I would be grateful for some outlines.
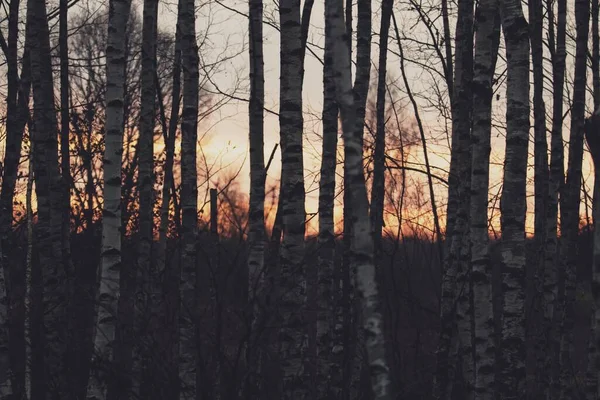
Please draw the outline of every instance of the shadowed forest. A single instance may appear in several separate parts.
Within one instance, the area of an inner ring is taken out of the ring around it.
[[[600,185],[595,166],[600,164],[600,0],[247,0],[0,0],[0,399],[13,400],[466,400],[600,400],[600,232],[594,229],[600,214]]]

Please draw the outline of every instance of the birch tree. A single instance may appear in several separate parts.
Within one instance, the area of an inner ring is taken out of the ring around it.
[[[498,0],[482,0],[477,9],[475,20],[477,26],[475,46],[473,87],[473,117],[470,226],[472,277],[474,313],[475,370],[476,374],[474,391],[477,398],[483,400],[491,400],[495,399],[496,383],[495,370],[496,354],[494,330],[492,284],[492,268],[489,247],[488,218],[488,205],[491,125],[492,100],[493,96],[492,85],[497,58],[500,39],[500,17]]]
[[[282,295],[282,327],[279,334],[281,350],[283,377],[283,399],[303,399],[308,397],[309,389],[307,376],[303,363],[302,354],[306,332],[303,327],[304,305],[306,293],[303,270],[305,222],[304,200],[305,196],[303,170],[304,166],[302,140],[303,126],[302,103],[302,73],[303,69],[300,15],[300,0],[285,0],[280,3],[279,12],[281,30],[280,65],[280,116],[279,121],[282,158],[282,169],[281,176],[283,197],[283,237],[281,253]]]
[[[586,376],[586,399],[590,400],[597,399],[600,395],[600,354],[599,350],[600,346],[600,229],[597,229],[596,221],[600,221],[600,200],[597,189],[595,191],[593,202],[594,223],[593,246],[592,273],[592,280],[591,285],[592,289],[593,303],[591,317],[591,333],[589,341],[588,356],[588,364]],[[595,176],[595,186],[600,184],[600,143],[600,109],[597,108],[593,115],[586,121],[585,128],[585,135],[594,164]],[[596,10],[592,15],[597,17],[597,2],[595,4]],[[598,31],[593,29],[594,34]]]
[[[70,250],[70,219],[71,213],[70,190],[71,186],[70,163],[69,133],[70,129],[69,102],[69,83],[68,60],[68,0],[61,0],[59,3],[59,44],[60,66],[60,139],[61,171],[63,199],[61,232],[62,240],[62,261],[69,274],[71,261]],[[69,288],[69,295],[72,288]]]
[[[582,171],[583,147],[586,88],[588,40],[590,2],[586,0],[576,0],[575,5],[576,33],[576,43],[575,66],[573,86],[573,102],[571,110],[571,120],[569,146],[569,156],[566,182],[561,193],[561,232],[564,236],[561,248],[561,260],[564,264],[565,275],[564,304],[560,340],[560,396],[573,397],[575,388],[571,381],[570,365],[573,352],[574,309],[576,285],[576,266],[578,262],[577,243],[579,232],[579,218]]]
[[[362,166],[362,130],[358,133],[356,129],[354,97],[351,82],[350,55],[344,40],[348,40],[344,27],[343,9],[341,0],[327,0],[325,4],[327,18],[331,24],[334,47],[334,65],[337,102],[340,108],[344,138],[344,145],[347,150],[345,162],[348,166],[345,170],[350,173],[349,182],[351,182],[353,235],[352,240],[352,262],[356,269],[356,282],[361,305],[362,326],[368,339],[366,343],[369,369],[374,398],[378,400],[393,398],[385,352],[383,332],[383,319],[379,309],[378,289],[375,279],[375,270],[373,260],[373,243],[370,236],[371,230],[368,214],[368,205],[366,189]]]
[[[318,378],[316,382],[320,390],[318,395],[320,399],[338,398],[342,390],[341,385],[341,373],[334,366],[342,361],[342,354],[336,342],[336,317],[335,290],[337,286],[334,277],[335,241],[334,208],[335,186],[335,174],[337,162],[338,109],[335,97],[335,87],[333,65],[333,41],[330,20],[325,18],[325,38],[323,76],[323,108],[322,112],[323,128],[323,137],[319,187],[319,296],[317,333],[318,355]]]
[[[109,4],[109,21],[106,54],[107,61],[106,80],[106,132],[103,162],[104,166],[104,192],[101,260],[99,276],[100,284],[98,299],[98,311],[94,343],[95,351],[94,357],[96,366],[91,372],[88,387],[88,398],[101,400],[106,398],[108,381],[101,368],[110,368],[114,355],[113,350],[115,339],[115,326],[120,285],[121,259],[121,157],[123,149],[125,69],[126,65],[125,49],[126,45],[126,30],[131,4],[131,0],[111,0]]]
[[[471,162],[470,141],[471,124],[473,64],[473,0],[459,0],[458,5],[458,12],[456,30],[455,73],[451,95],[452,135],[450,169],[448,191],[447,223],[446,234],[448,246],[443,275],[441,312],[442,330],[438,347],[436,379],[434,387],[434,395],[442,400],[452,394],[456,366],[459,361],[468,394],[471,390],[474,383],[475,375],[472,357],[471,328],[470,283],[469,260],[470,260],[468,240],[469,230]]]
[[[550,379],[550,384],[545,386],[545,392],[546,398],[555,398],[559,391],[557,383],[559,343],[560,334],[558,329],[560,322],[558,283],[558,266],[560,259],[558,249],[558,210],[559,194],[564,184],[564,153],[562,129],[563,121],[563,100],[565,73],[566,51],[566,26],[567,0],[558,0],[557,26],[555,35],[554,23],[553,0],[548,0],[547,5],[549,25],[548,36],[552,59],[553,94],[551,140],[551,151],[547,213],[547,229],[544,267],[544,313],[543,328],[547,339],[545,367]]]
[[[524,17],[520,0],[503,0],[500,4],[500,9],[507,56],[507,73],[506,150],[503,179],[504,183],[501,198],[501,217],[502,237],[501,241],[503,292],[503,308],[501,348],[502,355],[500,377],[500,395],[503,400],[520,396],[525,390],[525,313],[524,305],[525,251],[526,176],[529,129],[529,51],[528,24]]]
[[[4,272],[8,272],[8,281],[4,287],[4,291],[0,288],[0,296],[11,295],[4,304],[10,304],[12,312],[9,316],[8,309],[0,312],[0,321],[4,321],[0,327],[0,335],[4,335],[6,342],[0,346],[7,353],[0,355],[6,368],[10,366],[13,376],[10,384],[14,396],[20,398],[24,396],[25,384],[25,369],[26,359],[25,355],[24,314],[25,300],[23,294],[25,288],[24,279],[24,270],[15,263],[10,262],[10,250],[12,246],[10,240],[13,222],[15,191],[18,173],[18,168],[22,147],[24,128],[29,116],[30,78],[30,63],[27,37],[22,60],[21,76],[19,77],[18,43],[19,35],[19,1],[15,0],[9,4],[8,27],[8,35],[5,53],[7,64],[6,133],[4,159],[3,166],[2,185],[0,195],[0,269]],[[8,381],[3,385],[8,392]],[[11,289],[10,294],[6,291],[9,285]]]
[[[532,312],[528,312],[527,335],[528,348],[532,348],[535,355],[536,365],[534,373],[527,379],[534,382],[534,387],[527,385],[532,391],[531,396],[540,396],[546,383],[544,378],[548,376],[544,370],[545,358],[545,338],[539,328],[544,326],[538,323],[543,305],[543,291],[545,260],[545,250],[547,230],[547,207],[549,186],[548,149],[546,135],[546,116],[544,100],[543,35],[543,9],[541,0],[531,0],[528,5],[533,73],[533,102],[534,124],[534,180],[535,202],[534,212],[535,256],[536,268],[534,281],[528,284],[528,289],[533,286],[534,290],[526,290],[532,297]]]
[[[594,187],[592,215],[594,225],[591,292],[593,299],[590,323],[590,336],[588,344],[588,364],[586,374],[586,395],[589,400],[594,399],[600,396],[600,356],[599,352],[600,334],[600,231],[596,229],[598,221],[600,221],[600,150],[597,138],[599,133],[598,114],[600,107],[600,40],[599,23],[600,5],[598,1],[594,0],[591,5],[592,35],[592,71],[594,108],[595,112],[590,118],[586,119],[585,128],[585,135],[594,165]]]
[[[140,286],[143,300],[141,313],[142,314],[144,330],[141,350],[143,363],[142,368],[141,396],[145,398],[164,398],[161,394],[162,385],[156,385],[160,380],[160,366],[155,364],[164,357],[159,338],[161,328],[159,322],[160,315],[158,310],[162,302],[162,293],[159,273],[155,270],[156,264],[152,261],[153,219],[154,153],[153,149],[156,108],[155,100],[157,89],[155,76],[156,70],[158,0],[144,0],[141,51],[141,101],[138,144],[139,152],[138,182],[139,198],[138,267],[141,278]]]
[[[33,119],[36,127],[32,138],[35,146],[34,161],[38,207],[37,239],[40,263],[43,269],[43,337],[41,342],[36,344],[44,349],[43,370],[38,377],[45,393],[37,394],[50,397],[63,396],[67,393],[66,377],[63,370],[63,360],[66,347],[66,319],[65,267],[62,262],[61,235],[61,214],[62,209],[60,177],[58,167],[57,121],[54,105],[54,93],[48,23],[45,2],[38,0],[29,0],[27,10],[27,32],[31,46],[31,64],[34,111]]]
[[[250,91],[249,113],[250,173],[250,191],[248,277],[248,304],[252,307],[251,312],[252,329],[251,334],[255,339],[259,334],[257,321],[263,308],[258,306],[262,304],[265,261],[265,221],[264,216],[265,184],[266,174],[264,158],[264,99],[265,95],[264,82],[263,33],[263,0],[249,0],[249,33]],[[259,362],[260,357],[257,339],[248,344],[247,355],[247,363],[248,373],[254,377],[246,388],[246,395],[248,399],[260,396],[260,383],[256,376],[260,376],[261,366]]]
[[[373,166],[373,181],[371,195],[370,213],[373,235],[375,254],[375,259],[380,259],[382,248],[381,237],[384,218],[385,146],[385,114],[386,92],[386,78],[388,43],[388,39],[393,1],[389,0],[384,0],[382,3],[379,52],[377,90],[376,117],[376,130]]]
[[[195,0],[180,0],[180,19],[183,79],[183,103],[181,133],[182,137],[181,180],[182,231],[181,236],[183,250],[180,287],[181,301],[180,332],[180,359],[181,399],[192,399],[197,396],[198,384],[200,373],[196,368],[198,352],[195,326],[197,314],[197,302],[195,288],[199,283],[196,274],[196,240],[198,219],[197,160],[196,146],[198,141],[197,134],[197,126],[199,99],[198,94],[199,90],[198,49],[195,32]]]
[[[370,0],[358,1],[356,29],[356,68],[353,87],[353,99],[356,117],[354,121],[357,140],[363,146],[363,139],[367,100],[369,88],[371,65],[372,5]],[[345,274],[347,274],[347,289],[349,293],[349,300],[345,306],[349,307],[347,329],[349,330],[346,353],[348,358],[345,362],[347,377],[344,383],[350,390],[350,396],[354,397],[359,395],[360,378],[365,363],[361,361],[362,357],[358,357],[365,345],[364,331],[360,329],[361,319],[359,301],[355,298],[356,289],[355,285],[357,271],[353,259],[349,256],[347,262]],[[348,230],[344,229],[344,236],[349,238],[350,243],[349,254],[352,250],[352,241],[355,233],[354,228],[353,212],[354,202],[350,193],[344,203],[345,217],[349,219]],[[349,169],[351,164],[344,163],[344,176],[349,175],[344,184],[345,191],[353,191],[352,173]],[[344,157],[352,157],[348,150],[345,146],[344,151]],[[346,10],[347,15],[351,16],[353,12]],[[351,34],[347,39],[352,43]],[[347,26],[351,26],[351,22],[346,21]],[[348,1],[347,6],[353,3]]]

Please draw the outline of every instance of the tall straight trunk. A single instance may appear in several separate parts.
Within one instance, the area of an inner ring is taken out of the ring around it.
[[[249,244],[248,267],[248,303],[250,308],[252,328],[251,333],[252,341],[248,344],[246,357],[249,379],[245,384],[245,394],[247,399],[260,397],[260,353],[258,336],[262,333],[258,329],[257,320],[263,306],[263,292],[265,260],[265,222],[264,217],[265,183],[266,175],[264,157],[264,67],[263,42],[263,0],[249,0],[249,30],[250,94],[249,111],[250,175],[249,233],[248,240]]]
[[[460,0],[458,4],[458,18],[456,32],[456,48],[455,77],[452,104],[452,156],[457,153],[457,159],[455,163],[458,180],[458,191],[460,202],[457,208],[455,231],[451,235],[450,260],[456,264],[457,278],[457,294],[456,325],[458,333],[459,352],[457,356],[456,365],[460,364],[461,377],[464,387],[466,398],[473,398],[473,389],[475,382],[475,371],[473,355],[472,330],[473,317],[471,285],[471,276],[469,234],[471,163],[471,134],[473,62],[473,0]]]
[[[558,267],[560,262],[558,246],[558,214],[559,194],[564,184],[564,149],[562,133],[563,115],[563,98],[565,74],[566,50],[566,24],[567,0],[558,0],[557,30],[555,39],[553,4],[554,0],[548,0],[547,5],[549,25],[549,42],[552,58],[553,82],[553,99],[550,171],[547,210],[547,228],[545,256],[544,285],[544,318],[543,322],[546,339],[546,362],[545,367],[550,379],[550,385],[546,385],[545,392],[545,398],[552,399],[558,395],[558,358],[560,342],[559,328],[561,315],[560,308],[562,302],[558,287],[559,278]]]
[[[367,0],[358,2],[356,34],[357,38],[356,55],[356,70],[353,88],[353,103],[355,110],[354,128],[356,137],[362,147],[363,143],[364,123],[366,112],[366,104],[369,90],[371,59],[371,29],[372,25],[371,0]],[[350,329],[346,352],[348,356],[347,368],[350,393],[351,398],[359,396],[361,383],[361,375],[366,364],[360,355],[365,345],[364,331],[360,329],[361,319],[361,312],[358,300],[355,295],[356,291],[356,267],[355,260],[349,255],[348,260],[349,264],[347,267],[349,298],[348,304],[350,308],[349,316],[351,320],[346,325]],[[351,224],[349,231],[349,253],[352,252],[352,243],[355,234],[354,227],[354,216],[352,194],[348,193],[348,200],[349,204],[348,213]],[[353,184],[352,179],[351,164],[344,163],[344,176],[350,176],[345,182],[345,189],[352,190]],[[352,157],[351,150],[344,148],[345,157]]]
[[[333,42],[330,21],[325,18],[325,39],[323,77],[323,109],[322,113],[323,127],[323,138],[319,188],[319,234],[318,238],[319,252],[318,286],[319,292],[317,334],[318,357],[316,386],[319,390],[318,399],[338,399],[342,391],[340,374],[337,370],[336,363],[341,363],[339,349],[336,342],[335,327],[336,307],[334,290],[336,286],[334,278],[335,240],[334,209],[335,185],[335,174],[337,162],[338,109],[335,97],[335,87],[333,65]]]
[[[453,378],[457,364],[461,362],[462,378],[466,386],[466,393],[470,393],[474,384],[475,374],[472,354],[471,331],[472,320],[470,278],[469,230],[471,162],[470,137],[471,123],[473,64],[473,0],[459,0],[458,5],[458,13],[456,29],[456,46],[455,73],[451,99],[452,117],[452,142],[448,194],[446,238],[448,248],[446,255],[442,285],[441,313],[442,327],[437,354],[437,367],[434,393],[439,398],[444,399],[451,395],[453,388]],[[456,342],[460,343],[456,360],[451,349],[451,343]]]
[[[138,275],[141,279],[138,289],[142,292],[142,306],[141,315],[143,330],[141,341],[142,367],[142,376],[141,395],[145,398],[163,399],[162,389],[164,385],[156,383],[165,381],[160,371],[162,366],[156,364],[163,361],[164,352],[159,339],[162,333],[162,327],[159,321],[160,315],[158,309],[162,304],[162,291],[159,271],[155,270],[156,265],[153,261],[152,252],[153,228],[153,194],[154,176],[153,145],[156,110],[156,56],[158,0],[145,0],[143,11],[142,42],[140,82],[141,88],[141,102],[139,126],[139,157],[138,177],[139,199],[139,225],[137,249],[138,265]]]
[[[70,216],[71,212],[70,193],[70,184],[71,180],[70,169],[70,159],[69,138],[70,124],[69,106],[68,37],[68,0],[60,0],[59,5],[59,43],[60,65],[60,128],[61,126],[60,136],[61,172],[63,197],[61,234],[62,238],[62,261],[68,275],[72,274],[70,266],[71,253],[70,248]],[[67,283],[70,297],[71,285]],[[70,275],[66,278],[72,278]]]
[[[595,146],[594,138],[597,138],[600,131],[600,125],[597,116],[592,115],[586,122],[585,129],[585,134],[594,164],[594,171],[593,218],[594,229],[593,240],[593,255],[591,292],[593,300],[590,322],[590,336],[588,344],[588,362],[586,374],[586,391],[587,399],[591,400],[600,397],[600,372],[597,368],[600,364],[600,246],[600,232],[597,228],[600,217],[600,166],[600,149]],[[592,65],[594,108],[598,113],[600,106],[600,54],[599,9],[599,4],[598,0],[593,0],[591,9],[592,29]],[[594,116],[597,121],[594,125]]]
[[[23,398],[26,398],[27,392],[26,388],[29,387],[29,395],[33,397],[34,384],[30,383],[33,375],[31,366],[34,362],[32,349],[34,328],[34,313],[35,309],[34,304],[41,304],[41,302],[34,302],[34,297],[30,295],[36,292],[33,285],[34,281],[32,278],[34,269],[33,263],[34,237],[33,210],[32,203],[34,179],[33,166],[33,145],[31,141],[30,144],[28,158],[28,170],[26,187],[25,202],[27,225],[27,242],[25,274],[25,317],[23,335],[30,338],[30,345],[25,347],[24,351],[26,359],[31,359],[30,363],[25,362],[25,371],[23,393]],[[29,119],[29,126],[32,127],[31,119]],[[30,128],[28,132],[33,132]]]
[[[586,399],[593,400],[600,397],[600,371],[598,367],[600,363],[600,251],[600,229],[597,229],[598,225],[594,222],[593,247],[592,277],[591,288],[593,299],[591,318],[591,328],[588,351],[588,364],[586,374],[586,383],[585,387],[586,395]],[[585,128],[585,134],[594,164],[595,174],[595,189],[593,203],[593,216],[595,221],[600,221],[600,197],[598,197],[598,190],[600,174],[600,109],[597,108],[594,114],[586,121]],[[592,8],[596,8],[592,13],[592,19],[598,17],[598,3],[594,0]],[[592,30],[593,34],[597,35],[597,22]],[[597,42],[595,38],[594,48]]]
[[[388,44],[388,40],[393,0],[386,0],[382,2],[381,23],[379,37],[380,44],[379,50],[376,113],[376,130],[373,166],[373,181],[371,193],[370,215],[373,234],[375,260],[379,260],[382,253],[382,229],[384,220],[385,168],[385,119],[386,97],[386,75]]]
[[[492,268],[490,256],[488,224],[488,207],[491,122],[493,91],[492,85],[497,58],[500,39],[500,17],[498,0],[482,0],[478,6],[476,16],[477,29],[475,47],[473,89],[473,115],[470,228],[474,315],[475,365],[476,376],[475,383],[475,395],[482,400],[494,400],[496,388],[496,378],[494,369],[496,358],[492,287]]]
[[[571,121],[569,147],[569,156],[566,183],[561,193],[561,201],[560,206],[562,219],[561,230],[564,239],[561,248],[561,260],[564,264],[565,272],[565,285],[564,304],[560,340],[560,389],[561,397],[573,397],[576,389],[572,381],[572,368],[573,340],[576,281],[576,266],[578,262],[577,244],[579,233],[579,217],[582,168],[586,88],[588,39],[590,2],[586,0],[576,0],[575,5],[576,31],[576,44],[575,65],[573,89],[573,102],[571,110]]]
[[[350,173],[349,180],[351,184],[353,233],[352,242],[352,263],[357,272],[356,279],[360,301],[362,324],[365,334],[369,339],[366,343],[369,370],[374,398],[378,400],[389,399],[393,397],[385,352],[383,329],[383,320],[379,307],[379,295],[375,277],[375,269],[373,259],[373,242],[371,238],[371,229],[368,214],[368,202],[362,162],[362,128],[359,133],[356,128],[356,108],[351,80],[350,59],[347,46],[344,46],[345,35],[342,0],[326,0],[326,18],[330,20],[334,44],[334,68],[336,80],[336,96],[341,112],[344,137],[344,146],[349,150],[345,162],[349,167],[345,170]]]
[[[304,257],[305,211],[304,207],[305,193],[303,171],[303,155],[302,140],[303,126],[302,103],[302,52],[300,14],[300,0],[285,0],[280,3],[281,46],[280,51],[280,139],[282,155],[282,173],[281,173],[283,197],[283,238],[281,251],[282,297],[282,327],[280,331],[280,345],[282,349],[283,399],[303,399],[308,398],[310,390],[307,374],[303,367],[304,338],[307,333],[304,329],[305,278]]]
[[[534,150],[534,189],[535,193],[534,226],[535,255],[530,263],[531,268],[535,268],[535,279],[527,284],[527,290],[526,299],[528,307],[526,334],[527,348],[532,351],[536,361],[535,372],[526,378],[529,382],[526,390],[531,391],[530,396],[538,397],[549,383],[546,379],[550,376],[545,372],[545,361],[546,353],[544,332],[540,319],[543,315],[544,300],[543,293],[545,262],[545,253],[547,229],[547,207],[549,192],[549,179],[548,148],[546,134],[545,106],[543,98],[544,92],[543,47],[543,11],[542,0],[531,0],[528,5],[533,73]]]
[[[167,370],[168,380],[172,398],[178,399],[180,390],[178,369],[179,363],[179,334],[178,329],[179,309],[179,289],[180,269],[177,255],[171,258],[171,263],[167,264],[168,231],[171,199],[176,204],[176,194],[171,195],[174,184],[174,171],[175,142],[179,120],[181,85],[181,33],[178,20],[175,37],[175,48],[173,66],[171,111],[168,126],[162,92],[159,84],[158,75],[155,70],[155,79],[157,87],[158,101],[160,109],[166,156],[164,171],[164,178],[162,190],[162,200],[160,212],[159,240],[156,261],[156,271],[164,271],[165,321],[165,326],[167,337],[164,343],[168,364]],[[175,224],[178,225],[178,221],[175,217]]]
[[[104,195],[102,229],[102,244],[99,276],[98,311],[94,343],[95,364],[92,369],[88,386],[88,398],[100,400],[105,399],[107,394],[108,376],[103,373],[105,367],[111,368],[114,356],[113,347],[115,343],[115,327],[120,286],[121,270],[121,160],[123,148],[125,68],[126,64],[126,28],[130,12],[131,0],[111,0],[109,4],[109,19],[106,56],[107,60],[106,81],[106,131],[104,155]]]
[[[182,227],[181,237],[183,249],[180,286],[181,302],[180,325],[180,359],[181,399],[195,399],[200,393],[201,388],[197,387],[197,381],[201,374],[196,368],[199,349],[197,345],[196,329],[197,319],[197,303],[195,287],[199,282],[196,272],[196,239],[198,226],[197,207],[197,157],[196,153],[197,139],[197,132],[199,77],[198,65],[199,61],[195,32],[195,0],[180,0],[180,19],[183,78],[183,103],[181,133],[182,134],[181,185]]]
[[[503,302],[503,320],[501,344],[502,355],[500,377],[501,397],[507,399],[525,391],[525,322],[524,291],[526,257],[525,252],[526,176],[527,165],[530,109],[529,104],[529,48],[528,25],[523,13],[520,0],[503,0],[500,7],[508,60],[507,73],[506,151],[501,202]]]
[[[31,47],[31,66],[34,107],[34,117],[35,129],[32,137],[35,148],[34,161],[38,207],[37,241],[43,282],[43,326],[42,345],[37,349],[44,348],[43,363],[44,369],[40,384],[45,389],[43,395],[47,398],[55,398],[65,396],[68,391],[63,360],[66,347],[66,306],[65,267],[62,262],[61,235],[61,217],[63,208],[60,176],[58,168],[57,120],[54,105],[54,94],[48,24],[45,4],[44,0],[29,0],[27,10],[27,33]]]
[[[343,328],[340,352],[343,354],[342,359],[343,370],[342,371],[342,400],[350,400],[350,386],[352,371],[352,360],[353,354],[350,350],[350,338],[352,330],[352,296],[353,290],[350,266],[351,261],[350,256],[352,232],[352,210],[349,174],[347,171],[347,164],[344,162],[343,169],[343,249],[341,279],[341,288],[340,305],[342,309],[341,316]],[[348,47],[349,57],[352,61],[353,13],[353,4],[352,0],[346,0],[345,5],[345,29],[346,33],[344,46]],[[347,158],[347,152],[344,147],[344,158]],[[325,17],[327,14],[327,10],[325,10]],[[352,64],[350,68],[352,71]]]
[[[23,398],[25,391],[25,348],[24,323],[25,291],[24,270],[15,262],[10,262],[10,250],[12,246],[10,240],[12,228],[13,206],[19,161],[21,153],[24,128],[29,116],[30,76],[29,50],[26,43],[23,57],[21,79],[18,74],[18,43],[19,1],[15,0],[10,3],[9,10],[7,53],[7,93],[5,154],[3,167],[2,186],[0,194],[0,269],[10,278],[7,286],[11,288],[8,303],[12,312],[0,316],[0,320],[8,321],[9,325],[0,329],[8,328],[8,348],[12,373],[12,387],[13,395],[17,398]]]

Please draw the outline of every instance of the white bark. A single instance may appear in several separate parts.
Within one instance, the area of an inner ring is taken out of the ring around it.
[[[343,16],[343,5],[341,0],[326,0],[326,18],[330,20],[334,43],[334,68],[336,80],[336,94],[342,117],[342,124],[344,135],[344,146],[348,150],[346,159],[351,187],[353,216],[352,214],[353,235],[351,256],[357,272],[356,278],[365,333],[369,368],[374,396],[376,400],[392,399],[391,383],[385,353],[383,330],[383,319],[379,309],[379,301],[373,259],[373,246],[368,210],[368,205],[366,189],[362,166],[362,134],[355,129],[355,110],[351,80],[350,57],[345,41],[346,35]]]
[[[502,254],[504,301],[501,347],[502,356],[500,382],[501,398],[508,399],[523,395],[525,388],[525,311],[524,305],[525,259],[525,226],[526,200],[525,196],[529,130],[530,125],[529,118],[529,47],[528,26],[519,0],[501,0],[500,8],[508,62],[507,83],[507,112],[506,153],[504,173],[504,183],[501,200]]]
[[[495,348],[492,287],[492,269],[490,257],[488,223],[488,201],[492,99],[493,97],[492,86],[500,38],[500,19],[498,0],[481,0],[476,13],[476,22],[478,26],[475,45],[473,91],[473,118],[470,229],[473,296],[474,308],[475,369],[476,373],[475,386],[475,396],[481,400],[493,400],[495,392]]]
[[[593,203],[594,232],[593,237],[593,251],[592,274],[591,290],[593,298],[591,318],[591,336],[589,340],[588,355],[588,364],[586,376],[586,400],[595,400],[600,398],[600,283],[600,229],[597,228],[600,221],[600,198],[598,197],[600,186],[600,109],[597,109],[590,119],[586,121],[585,134],[594,163],[595,173],[595,187]]]
[[[250,92],[249,115],[250,171],[251,184],[250,189],[249,232],[248,239],[249,245],[248,268],[248,303],[251,307],[252,321],[251,339],[246,352],[247,372],[248,376],[245,385],[246,398],[260,397],[260,381],[261,369],[259,363],[261,350],[259,347],[262,342],[257,338],[262,335],[257,319],[263,317],[259,314],[264,310],[263,293],[265,270],[265,224],[264,217],[265,183],[266,175],[264,157],[264,70],[263,47],[263,0],[249,0],[249,24]]]
[[[183,88],[182,134],[181,189],[182,223],[182,243],[183,249],[180,288],[181,300],[180,331],[180,372],[181,386],[180,399],[194,399],[196,395],[199,372],[195,372],[198,348],[196,335],[197,297],[195,286],[199,283],[196,274],[196,242],[198,218],[197,213],[197,155],[196,151],[197,141],[197,124],[199,99],[198,94],[199,90],[198,51],[195,33],[195,0],[180,0],[180,22],[182,46]]]
[[[57,132],[58,126],[54,103],[54,91],[48,21],[45,0],[29,0],[27,6],[27,34],[31,48],[31,71],[34,109],[33,116],[34,129],[32,139],[35,146],[34,159],[38,213],[36,236],[43,282],[43,331],[36,346],[40,353],[37,362],[41,362],[43,369],[37,377],[39,388],[47,398],[57,398],[65,395],[68,391],[64,369],[64,357],[67,344],[65,265],[63,264],[61,242],[61,216],[64,208],[59,170]]]
[[[283,325],[280,331],[280,345],[282,349],[283,389],[283,398],[303,400],[308,396],[310,390],[307,372],[304,365],[302,355],[306,340],[305,317],[306,286],[304,260],[305,211],[304,207],[305,193],[303,171],[302,137],[303,131],[302,98],[302,76],[303,72],[300,12],[300,0],[282,0],[279,9],[281,32],[280,65],[280,139],[282,155],[283,225],[283,238],[281,252],[282,296],[282,309]]]
[[[317,330],[318,364],[316,385],[318,385],[320,399],[338,398],[342,390],[340,378],[342,374],[334,372],[336,361],[341,361],[340,353],[335,348],[335,328],[336,306],[334,299],[334,267],[335,245],[334,215],[335,177],[338,128],[338,109],[335,99],[335,87],[333,65],[333,42],[330,21],[325,19],[325,40],[323,77],[323,91],[324,99],[322,116],[323,120],[323,140],[319,190],[319,235],[318,239],[319,247],[319,293]]]
[[[121,158],[123,145],[125,68],[126,62],[125,54],[126,28],[131,4],[131,0],[111,0],[109,7],[109,22],[106,54],[107,60],[106,122],[107,120],[104,156],[104,192],[101,263],[99,275],[100,285],[98,296],[98,312],[95,339],[94,338],[95,352],[94,358],[100,369],[92,370],[88,386],[88,398],[100,400],[106,398],[108,382],[101,372],[103,366],[110,365],[113,359],[113,349],[115,337],[115,326],[120,283],[121,259]]]

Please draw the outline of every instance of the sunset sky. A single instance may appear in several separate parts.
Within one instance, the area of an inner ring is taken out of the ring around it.
[[[247,20],[241,13],[247,13],[247,2],[238,0],[219,0],[198,6],[197,31],[201,39],[201,65],[211,65],[209,86],[217,96],[226,93],[238,98],[248,99],[248,85]],[[429,155],[433,173],[444,177],[448,174],[449,142],[447,135],[450,126],[435,107],[435,94],[446,85],[438,74],[416,66],[416,62],[434,64],[438,62],[433,50],[417,44],[430,39],[421,24],[416,24],[416,12],[398,5],[395,12],[405,49],[408,78],[413,91],[416,95],[426,132]],[[213,183],[221,182],[241,168],[238,180],[242,193],[248,193],[249,184],[248,135],[248,102],[232,100],[202,122],[199,128],[200,146],[207,159],[220,173],[213,177]],[[322,64],[309,50],[306,55],[304,88],[305,132],[305,176],[307,197],[306,212],[310,216],[318,211],[318,186],[321,146]],[[494,106],[495,126],[492,141],[490,196],[490,213],[493,229],[499,229],[499,202],[492,200],[500,193],[504,152],[503,121],[505,92],[503,86],[497,89],[497,100]],[[279,78],[279,33],[268,24],[264,24],[264,34],[266,109],[278,112]],[[414,124],[414,112],[407,99],[400,72],[393,26],[390,35],[390,53],[388,57],[388,77],[400,90],[401,117],[406,125]],[[323,3],[318,1],[314,4],[309,35],[309,48],[321,58],[323,41]],[[278,117],[265,111],[265,158],[267,159],[279,138]],[[177,8],[175,1],[162,2],[159,11],[159,28],[174,33]],[[530,158],[527,232],[532,233],[533,191],[533,147],[530,141]],[[267,188],[278,183],[280,167],[280,152],[278,148],[268,173]],[[420,144],[411,148],[407,161],[414,167],[424,170],[423,149]],[[422,210],[406,210],[405,220],[412,219],[431,228],[431,217]],[[436,202],[443,218],[447,187],[434,179]],[[583,164],[586,187],[590,195],[593,182],[592,164],[587,154]],[[101,10],[107,3],[87,1],[70,8],[70,15],[78,14],[83,6]],[[276,22],[278,18],[273,2],[265,2],[265,19]],[[409,183],[422,185],[427,181],[422,173],[407,172]],[[378,34],[373,34],[372,60],[377,60],[378,48]],[[499,59],[496,71],[502,82],[505,75],[505,62]],[[565,103],[568,103],[571,92],[572,70],[568,72]],[[308,224],[308,234],[316,233],[318,219],[313,217]],[[379,32],[378,10],[374,10],[373,31]],[[143,8],[141,0],[134,0],[135,10],[140,16]],[[338,221],[342,212],[340,195],[335,212]],[[204,186],[199,193],[201,203],[207,194],[208,186]],[[565,136],[567,140],[569,118],[565,118]],[[550,113],[551,101],[548,97],[545,110]],[[429,196],[425,190],[426,206],[430,209]],[[376,77],[376,65],[372,65],[371,76]],[[201,70],[201,79],[206,81],[207,72]],[[338,168],[338,185],[341,180],[341,164]],[[393,229],[394,222],[390,220],[387,227]],[[548,127],[552,119],[548,115]],[[582,216],[587,211],[582,207]],[[568,66],[573,60],[568,58]]]

